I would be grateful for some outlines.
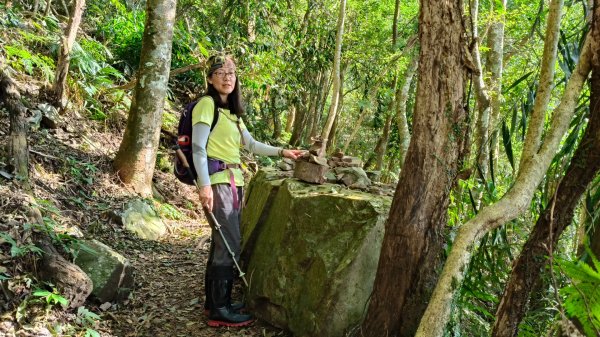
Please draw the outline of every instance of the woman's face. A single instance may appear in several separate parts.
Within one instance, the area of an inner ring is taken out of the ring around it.
[[[226,96],[233,92],[236,82],[236,67],[231,59],[227,59],[223,66],[215,71],[209,76],[208,81],[217,91],[221,96]]]

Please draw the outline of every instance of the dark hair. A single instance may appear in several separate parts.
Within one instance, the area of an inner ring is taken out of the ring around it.
[[[219,93],[212,84],[207,82],[207,88],[206,95],[211,96],[214,100],[218,107],[229,109],[231,113],[237,115],[235,116],[240,117],[244,115],[245,111],[242,98],[239,79],[236,78],[235,85],[233,91],[229,94],[227,98],[227,102],[222,102],[221,97]]]
[[[245,112],[244,106],[242,98],[239,79],[236,77],[234,89],[227,97],[227,102],[222,102],[220,94],[208,80],[212,76],[215,71],[223,66],[228,58],[230,60],[235,64],[235,60],[230,55],[218,54],[210,57],[208,61],[209,65],[207,76],[207,90],[206,94],[213,98],[218,107],[229,109],[231,113],[236,115],[237,117],[241,117]]]

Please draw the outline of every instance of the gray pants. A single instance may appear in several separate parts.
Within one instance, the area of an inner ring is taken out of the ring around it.
[[[217,184],[212,186],[213,194],[213,213],[221,228],[220,228],[237,260],[239,259],[241,248],[241,236],[240,232],[241,212],[243,197],[243,187],[237,187],[238,201],[238,208],[234,207],[232,189],[229,184]],[[209,278],[222,279],[230,279],[229,272],[223,274],[223,270],[229,270],[233,271],[234,262],[222,239],[221,235],[217,231],[213,230],[212,235],[211,249],[208,262],[208,270]]]

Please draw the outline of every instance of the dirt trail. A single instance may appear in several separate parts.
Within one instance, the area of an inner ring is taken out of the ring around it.
[[[207,336],[287,336],[284,332],[260,321],[254,322],[251,326],[242,328],[212,328],[207,325],[207,318],[203,313],[203,285],[205,265],[208,254],[209,243],[207,234],[209,230],[207,224],[198,224],[185,228],[176,230],[160,242],[153,242],[129,239],[121,242],[120,252],[129,258],[136,271],[136,286],[129,299],[122,304],[113,307],[106,312],[105,319],[108,325],[107,329],[112,335],[121,337],[140,336],[170,337]],[[171,228],[182,224],[170,223]]]

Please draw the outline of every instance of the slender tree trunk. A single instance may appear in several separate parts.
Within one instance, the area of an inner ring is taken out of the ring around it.
[[[293,146],[297,146],[301,140],[303,131],[305,127],[308,114],[310,107],[311,102],[309,98],[309,92],[305,91],[302,94],[302,102],[298,103],[299,108],[297,109],[295,114],[294,125],[292,129],[292,134],[289,143]]]
[[[533,110],[529,119],[529,123],[521,159],[520,166],[533,157],[540,148],[542,141],[542,135],[546,118],[546,112],[552,91],[557,53],[561,16],[563,5],[563,0],[552,0],[550,6],[541,69],[540,78],[537,92],[535,98]]]
[[[13,171],[22,183],[26,190],[30,190],[28,170],[29,160],[27,135],[28,133],[28,125],[26,119],[26,114],[27,110],[21,102],[21,96],[18,88],[16,84],[9,75],[5,68],[0,74],[0,101],[6,108],[9,113],[9,119],[10,123],[9,128],[8,148],[9,165],[13,167]],[[0,66],[4,66],[1,61]]]
[[[343,147],[342,152],[346,153],[350,144],[356,135],[362,124],[366,116],[366,114],[365,110],[362,106],[359,111],[359,116],[358,120],[355,124],[353,129],[350,135],[347,139]]]
[[[464,137],[466,114],[463,105],[465,68],[463,64],[463,53],[465,49],[462,0],[450,1],[422,0],[419,21],[420,48],[419,69],[412,137],[388,218],[372,295],[361,331],[364,336],[413,336],[428,301],[442,261],[443,245],[442,230],[446,221],[449,191],[454,182],[461,154],[458,149],[465,149]]]
[[[332,74],[333,80],[333,89],[331,105],[330,106],[328,118],[321,133],[321,137],[323,140],[323,147],[320,153],[326,153],[327,141],[326,141],[329,137],[332,126],[337,114],[340,88],[340,73],[341,53],[344,28],[346,5],[346,0],[340,0],[340,4],[337,28],[334,61]]]
[[[61,48],[59,54],[55,76],[55,81],[52,89],[55,103],[61,110],[66,107],[68,100],[66,90],[68,73],[70,61],[70,54],[72,50],[80,24],[85,4],[85,0],[75,0],[74,5],[73,12],[69,20],[65,35],[62,39]]]
[[[387,145],[389,141],[390,131],[393,119],[393,115],[390,113],[386,119],[383,132],[379,144],[378,142],[379,148],[375,148],[375,168],[374,166],[375,171],[381,171],[383,167],[383,163],[385,155],[387,151]]]
[[[477,147],[476,163],[479,167],[482,174],[481,179],[485,181],[487,179],[489,151],[489,132],[490,110],[490,99],[484,79],[484,75],[479,48],[480,42],[480,37],[478,31],[478,24],[479,1],[473,0],[470,7],[471,13],[473,39],[475,43],[473,53],[476,69],[473,80],[476,96],[476,105],[478,112],[478,116],[476,130],[476,149]],[[479,200],[480,196],[475,199]]]
[[[51,7],[52,0],[47,0],[45,9],[44,14],[44,16],[48,16],[50,11]]]
[[[554,112],[550,128],[546,134],[542,145],[536,153],[522,161],[515,183],[507,193],[497,202],[482,209],[477,215],[462,226],[458,231],[440,277],[426,311],[420,323],[416,337],[433,337],[442,336],[450,315],[452,299],[462,283],[467,266],[470,261],[473,245],[491,230],[498,227],[515,218],[528,208],[534,193],[545,174],[564,134],[567,130],[584,82],[590,72],[591,44],[596,48],[600,47],[588,36],[580,56],[579,62],[575,70],[569,79],[560,103]]]
[[[298,104],[295,104],[291,105],[288,111],[288,115],[287,117],[285,131],[286,133],[290,133],[292,131],[292,127],[293,127],[296,115],[297,107]]]
[[[395,2],[394,17],[393,21],[392,40],[392,48],[396,47],[398,32],[398,24],[399,14],[400,4],[400,0],[396,0]]]
[[[329,80],[330,76],[329,71],[323,71],[320,83],[317,89],[318,94],[316,97],[313,114],[311,115],[313,118],[311,122],[311,128],[307,131],[310,131],[307,136],[311,139],[315,137],[319,134],[319,129],[321,118],[322,117],[325,103],[331,88],[332,81]]]
[[[279,139],[281,136],[282,129],[282,125],[281,121],[280,114],[276,106],[277,97],[276,94],[273,98],[271,106],[271,110],[273,121],[273,133],[272,138],[275,140]]]
[[[539,218],[519,257],[513,265],[512,273],[505,289],[496,314],[496,321],[493,327],[492,336],[497,337],[515,337],[518,333],[518,327],[526,311],[527,304],[534,286],[548,263],[546,256],[550,255],[556,246],[559,238],[564,229],[571,224],[576,206],[589,184],[600,169],[600,59],[594,58],[591,81],[590,114],[588,125],[581,142],[572,159],[570,165],[555,194]],[[600,26],[597,22],[592,30],[599,42]],[[600,55],[596,50],[596,56]]]
[[[358,116],[359,114],[358,120],[354,125],[354,127],[349,137],[347,138],[342,150],[343,153],[346,153],[350,144],[356,135],[366,116],[365,108],[361,105],[359,109],[359,111]],[[363,94],[363,98],[365,101],[368,97],[369,93],[369,83],[368,78],[365,82],[365,86]]]
[[[499,149],[499,132],[501,117],[500,111],[502,102],[501,89],[503,65],[504,39],[504,27],[506,4],[506,0],[498,1],[501,6],[499,20],[492,23],[489,33],[490,51],[488,55],[488,60],[487,64],[489,69],[490,75],[489,95],[490,97],[490,123],[491,127],[490,144],[490,151],[492,151],[492,164],[497,165]],[[497,167],[498,166],[494,166],[494,172],[498,172]]]
[[[402,169],[410,141],[411,136],[410,135],[407,117],[407,103],[409,96],[409,92],[413,78],[418,66],[418,55],[414,55],[404,75],[404,82],[396,94],[397,100],[396,118],[399,135],[399,145],[400,151],[398,161],[400,167]]]
[[[336,143],[336,135],[339,121],[341,116],[341,112],[343,111],[343,101],[344,93],[343,95],[344,81],[344,74],[346,73],[348,66],[346,66],[340,73],[340,82],[338,94],[338,112],[335,117],[333,125],[332,125],[329,137],[326,148],[330,150],[330,153],[332,148]]]
[[[134,190],[142,195],[147,196],[152,195],[152,178],[154,170],[162,120],[162,115],[167,88],[170,68],[173,30],[176,6],[176,0],[148,0],[147,5],[147,19],[143,38],[139,72],[139,80],[135,89],[127,123],[121,145],[114,161],[114,166],[123,182],[132,186]]]

